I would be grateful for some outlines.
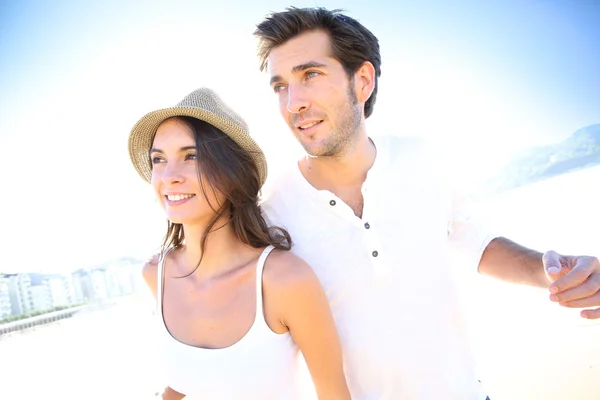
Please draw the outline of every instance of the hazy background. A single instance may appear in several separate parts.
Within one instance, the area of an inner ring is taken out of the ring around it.
[[[291,3],[276,1],[162,1],[0,1],[0,167],[1,173],[0,242],[0,272],[66,272],[130,256],[146,258],[157,248],[165,224],[150,189],[130,167],[126,139],[133,124],[149,110],[173,105],[198,86],[211,86],[245,117],[267,154],[272,175],[299,150],[277,113],[277,100],[269,88],[267,76],[258,72],[253,27],[270,11],[279,11]],[[563,141],[579,129],[600,122],[600,2],[595,0],[561,1],[394,1],[294,2],[298,6],[342,7],[380,38],[383,60],[378,102],[368,125],[369,134],[425,135],[445,149],[447,167],[458,181],[473,185],[491,176],[521,149]],[[461,288],[481,372],[493,400],[556,399],[594,400],[600,397],[600,323],[580,319],[577,310],[562,309],[548,301],[545,291],[500,284],[461,270]],[[57,325],[0,341],[0,380],[3,391],[25,398],[61,393],[66,398],[100,398],[109,392],[114,398],[139,398],[139,390],[153,381],[153,324],[147,297],[137,297],[117,307],[67,320]],[[484,217],[502,234],[540,250],[552,248],[565,253],[599,254],[597,191],[600,180],[600,167],[592,167],[526,186],[485,199],[480,205]],[[125,388],[116,396],[113,387]]]

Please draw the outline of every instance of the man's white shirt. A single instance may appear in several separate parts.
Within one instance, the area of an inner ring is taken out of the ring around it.
[[[296,163],[265,187],[263,209],[269,224],[286,228],[292,236],[292,251],[312,267],[323,285],[329,300],[343,348],[345,372],[353,400],[482,400],[486,397],[475,375],[474,361],[470,353],[451,269],[449,256],[450,244],[470,255],[466,267],[475,270],[484,249],[494,237],[472,218],[463,203],[456,201],[439,171],[435,155],[423,140],[415,138],[374,137],[378,155],[362,187],[364,203],[362,218],[355,216],[351,208],[331,192],[314,188],[302,175]]]

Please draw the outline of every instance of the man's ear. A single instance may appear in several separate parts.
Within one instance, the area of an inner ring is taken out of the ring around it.
[[[374,90],[375,86],[375,70],[373,66],[369,61],[365,61],[354,74],[354,79],[355,91],[358,101],[364,104],[370,97]]]

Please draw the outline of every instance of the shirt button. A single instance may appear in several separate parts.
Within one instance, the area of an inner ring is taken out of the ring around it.
[[[366,229],[370,229],[370,225],[367,221],[364,225],[364,226]]]
[[[336,205],[336,201],[334,200],[332,200],[328,203],[332,206],[335,206]]]
[[[373,257],[377,257],[378,255],[378,251],[373,251],[372,254]]]

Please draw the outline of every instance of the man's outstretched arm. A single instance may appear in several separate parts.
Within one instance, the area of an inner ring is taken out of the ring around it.
[[[551,301],[557,302],[562,306],[574,308],[589,308],[581,312],[581,317],[593,319],[600,318],[600,263],[597,257],[561,255],[553,251],[542,253],[524,247],[503,237],[499,237],[492,240],[486,247],[480,260],[478,269],[480,273],[492,276],[510,282],[549,289]]]
[[[478,269],[480,273],[494,277],[508,282],[521,284],[543,288],[548,288],[550,283],[546,276],[543,265],[543,254],[537,251],[531,250],[503,237],[499,237],[492,240],[485,249],[481,258]]]

